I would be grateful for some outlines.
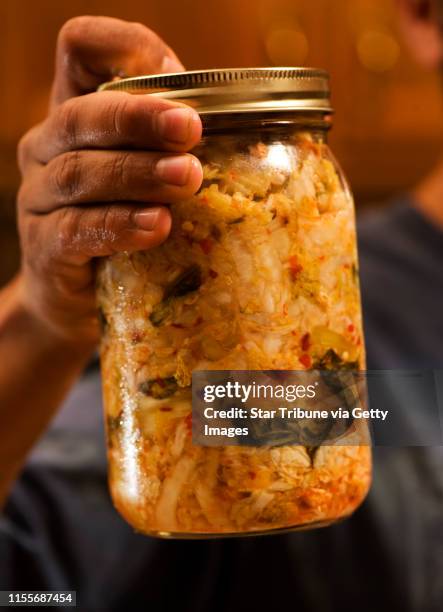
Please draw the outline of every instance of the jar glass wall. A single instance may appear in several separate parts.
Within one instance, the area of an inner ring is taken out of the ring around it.
[[[101,355],[108,444],[110,489],[117,509],[138,530],[147,534],[182,537],[253,534],[325,525],[350,515],[363,500],[370,485],[371,455],[367,437],[313,448],[303,446],[206,448],[192,444],[191,379],[194,370],[265,370],[360,369],[365,367],[353,201],[346,182],[326,143],[328,123],[323,113],[282,113],[270,115],[229,115],[206,119],[204,139],[193,153],[203,162],[204,181],[197,195],[171,207],[172,230],[167,242],[150,251],[115,255],[101,262],[98,277],[98,297],[104,326]]]

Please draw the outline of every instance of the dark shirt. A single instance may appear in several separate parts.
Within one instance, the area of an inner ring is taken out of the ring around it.
[[[102,430],[100,381],[97,367],[93,367],[76,387],[44,437],[38,443],[12,493],[0,523],[0,590],[76,589],[78,608],[84,612],[128,610],[202,612],[260,612],[286,609],[301,612],[361,611],[442,612],[443,602],[443,447],[374,448],[374,482],[368,499],[351,519],[324,529],[275,536],[201,541],[162,541],[135,534],[112,507],[107,489],[105,449]],[[360,262],[369,368],[443,368],[443,234],[417,213],[406,199],[360,223]],[[410,417],[417,427],[426,416],[417,411]]]

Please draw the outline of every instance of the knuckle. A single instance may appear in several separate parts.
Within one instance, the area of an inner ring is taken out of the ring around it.
[[[85,34],[94,18],[87,16],[77,16],[66,21],[60,30],[58,37],[58,46],[60,46],[68,53],[76,49],[80,41],[84,39]]]
[[[20,172],[23,174],[25,167],[29,154],[29,136],[27,132],[20,140],[17,147],[17,161]]]
[[[48,164],[47,169],[50,174],[56,193],[61,197],[63,201],[72,201],[79,191],[81,176],[81,156],[79,151],[72,151],[63,154]]]
[[[37,215],[19,215],[18,220],[18,227],[20,240],[20,244],[23,262],[32,270],[36,271],[43,269],[50,268],[50,263],[51,257],[49,248],[41,249],[41,220]]]
[[[123,151],[112,156],[110,163],[110,182],[124,188],[131,186],[132,165],[131,161],[132,157],[131,153]]]
[[[132,22],[130,25],[133,31],[135,46],[140,55],[146,54],[146,50],[149,49],[153,65],[157,65],[162,60],[167,49],[167,46],[158,34],[143,24],[136,22]]]
[[[162,111],[172,107],[170,103],[164,100],[142,96],[136,96],[129,94],[119,92],[118,99],[116,98],[110,103],[108,108],[109,118],[109,124],[116,135],[125,142],[127,141],[131,142],[135,139],[140,139],[141,134],[148,139],[147,145],[152,144],[149,140],[155,138],[156,123],[158,115]]]
[[[54,244],[53,251],[59,255],[64,254],[71,250],[73,244],[77,241],[79,230],[79,213],[75,214],[71,208],[64,208],[59,211],[59,216],[54,234]]]
[[[33,145],[35,137],[35,127],[23,135],[18,144],[17,149],[17,160],[20,171],[23,174],[27,163],[32,155]]]
[[[146,41],[155,42],[160,41],[160,39],[156,33],[145,25],[140,22],[130,22],[130,26],[134,36],[139,42],[146,44]]]
[[[56,133],[59,140],[60,140],[70,148],[75,148],[77,141],[77,134],[79,122],[78,119],[78,105],[76,99],[71,99],[66,101],[59,107],[55,121],[56,125]]]
[[[110,124],[113,130],[116,135],[123,138],[127,135],[128,129],[132,125],[134,124],[134,105],[130,102],[131,94],[124,94],[113,101],[109,106],[108,112],[110,116]]]
[[[17,194],[17,211],[25,210],[29,207],[28,203],[30,190],[28,185],[28,181],[24,180],[20,185]]]
[[[103,212],[101,222],[101,227],[102,239],[106,241],[107,240],[114,235],[116,222],[115,214],[112,206],[106,206]]]
[[[121,215],[115,206],[109,205],[104,208],[101,215],[100,226],[99,232],[102,245],[106,247],[107,251],[113,253],[117,252],[117,243],[119,235],[119,231],[122,223]]]

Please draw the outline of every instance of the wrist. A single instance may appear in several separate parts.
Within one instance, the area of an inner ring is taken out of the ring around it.
[[[97,346],[97,335],[95,331],[95,320],[91,324],[92,330],[88,333],[71,333],[67,330],[62,329],[52,323],[50,315],[44,317],[35,306],[30,298],[23,274],[19,273],[9,286],[9,315],[13,320],[17,328],[29,333],[30,342],[34,342],[42,353],[54,353],[68,355],[72,361],[82,361],[86,363]]]
[[[0,361],[2,365],[0,372],[0,419],[14,435],[4,436],[0,448],[0,500],[5,497],[27,454],[36,440],[43,432],[91,357],[94,343],[72,342],[57,333],[29,307],[23,287],[23,279],[20,275],[6,287],[0,291]]]

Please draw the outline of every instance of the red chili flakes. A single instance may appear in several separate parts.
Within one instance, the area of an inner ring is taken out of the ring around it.
[[[349,324],[347,328],[348,332],[353,333],[355,330],[355,326],[353,324]]]
[[[298,262],[298,258],[295,256],[291,256],[289,259],[289,268],[292,278],[292,280],[296,280],[299,274],[303,269],[303,266]]]
[[[286,304],[285,302],[283,305],[283,315],[286,316],[287,316],[289,311],[288,306],[287,302]]]
[[[213,269],[209,269],[209,274],[212,279],[214,279],[218,277],[218,273],[214,270]]]
[[[205,255],[208,255],[211,251],[213,247],[213,242],[211,239],[207,238],[199,241],[199,245]]]
[[[198,326],[199,325],[203,322],[203,319],[200,315],[196,320],[194,324],[194,326]]]
[[[170,412],[172,411],[172,407],[168,406],[162,406],[161,408],[160,406],[160,411],[165,412]]]
[[[133,344],[135,344],[140,343],[143,339],[143,333],[140,331],[137,330],[133,332],[131,338]]]
[[[185,329],[185,326],[179,323],[173,323],[172,322],[171,327],[173,327],[177,329]]]
[[[305,368],[309,369],[312,365],[312,358],[307,354],[303,354],[299,359],[299,360]]]
[[[307,334],[304,334],[301,340],[301,347],[304,352],[310,351],[309,350],[311,346],[311,340],[310,333],[305,333]]]
[[[255,472],[253,471],[249,471],[249,478],[252,480],[254,480],[256,477],[257,476]]]
[[[188,431],[188,435],[192,433],[192,413],[189,413],[185,418],[184,423],[185,421],[185,425]]]

